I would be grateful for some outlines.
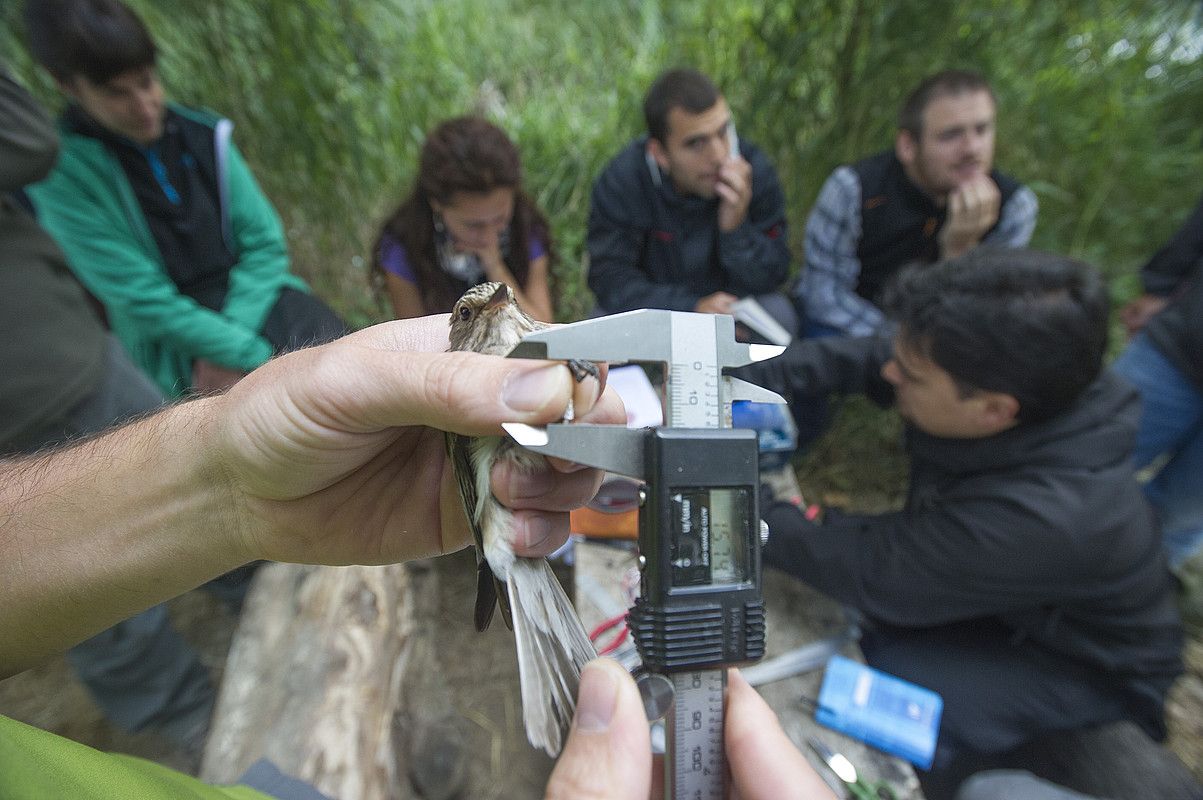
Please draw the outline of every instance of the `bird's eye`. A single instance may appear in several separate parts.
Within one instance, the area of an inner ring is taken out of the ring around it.
[[[466,306],[462,306],[459,311],[459,316],[461,320],[466,321],[470,319],[472,315],[472,310]]]

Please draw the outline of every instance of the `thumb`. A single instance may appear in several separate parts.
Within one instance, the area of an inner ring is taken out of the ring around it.
[[[417,424],[468,435],[498,435],[502,422],[545,423],[560,419],[575,394],[581,394],[568,368],[559,362],[510,359],[469,352],[447,352],[446,317],[430,317],[382,324],[351,334],[328,346],[293,353],[271,362],[257,381],[287,395],[287,404],[334,428],[351,432],[373,432],[397,426]],[[314,362],[308,373],[297,375],[302,358]],[[585,405],[591,405],[597,391],[597,382],[587,381],[593,394]]]
[[[598,658],[586,665],[582,671],[577,707],[567,742],[547,785],[545,800],[645,800],[649,795],[651,779],[651,755],[648,724],[634,680],[616,661]]]
[[[725,744],[733,787],[733,796],[742,800],[835,800],[835,796],[786,735],[775,713],[735,668],[729,671]]]

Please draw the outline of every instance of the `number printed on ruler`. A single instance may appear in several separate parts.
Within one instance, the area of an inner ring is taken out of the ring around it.
[[[709,314],[674,316],[672,324],[671,345],[673,360],[669,366],[671,391],[669,397],[668,424],[672,427],[703,428],[717,428],[722,426],[717,346],[714,333],[715,320]]]
[[[726,782],[723,743],[723,717],[724,675],[721,670],[700,671],[673,675],[676,690],[675,705],[674,797],[692,800],[722,800]]]

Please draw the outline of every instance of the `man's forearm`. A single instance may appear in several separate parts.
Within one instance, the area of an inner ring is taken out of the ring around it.
[[[0,678],[25,669],[122,619],[190,589],[249,560],[240,541],[234,521],[233,496],[224,477],[206,458],[205,436],[211,414],[222,398],[210,398],[179,406],[72,447],[0,463],[0,572]]]
[[[876,336],[855,338],[831,337],[795,341],[778,357],[732,370],[732,375],[782,394],[791,403],[805,397],[822,397],[832,393],[843,395],[864,393],[879,404],[892,400],[887,390],[889,385],[880,377],[880,367],[890,358],[891,346],[889,337]]]

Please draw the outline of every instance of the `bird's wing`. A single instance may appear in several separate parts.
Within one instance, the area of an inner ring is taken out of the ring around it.
[[[458,490],[471,531],[475,547],[478,573],[477,580],[477,592],[474,615],[474,625],[479,632],[489,628],[497,603],[497,582],[484,556],[483,536],[479,520],[476,515],[477,497],[475,474],[470,456],[472,438],[446,433],[447,451],[452,464]]]

